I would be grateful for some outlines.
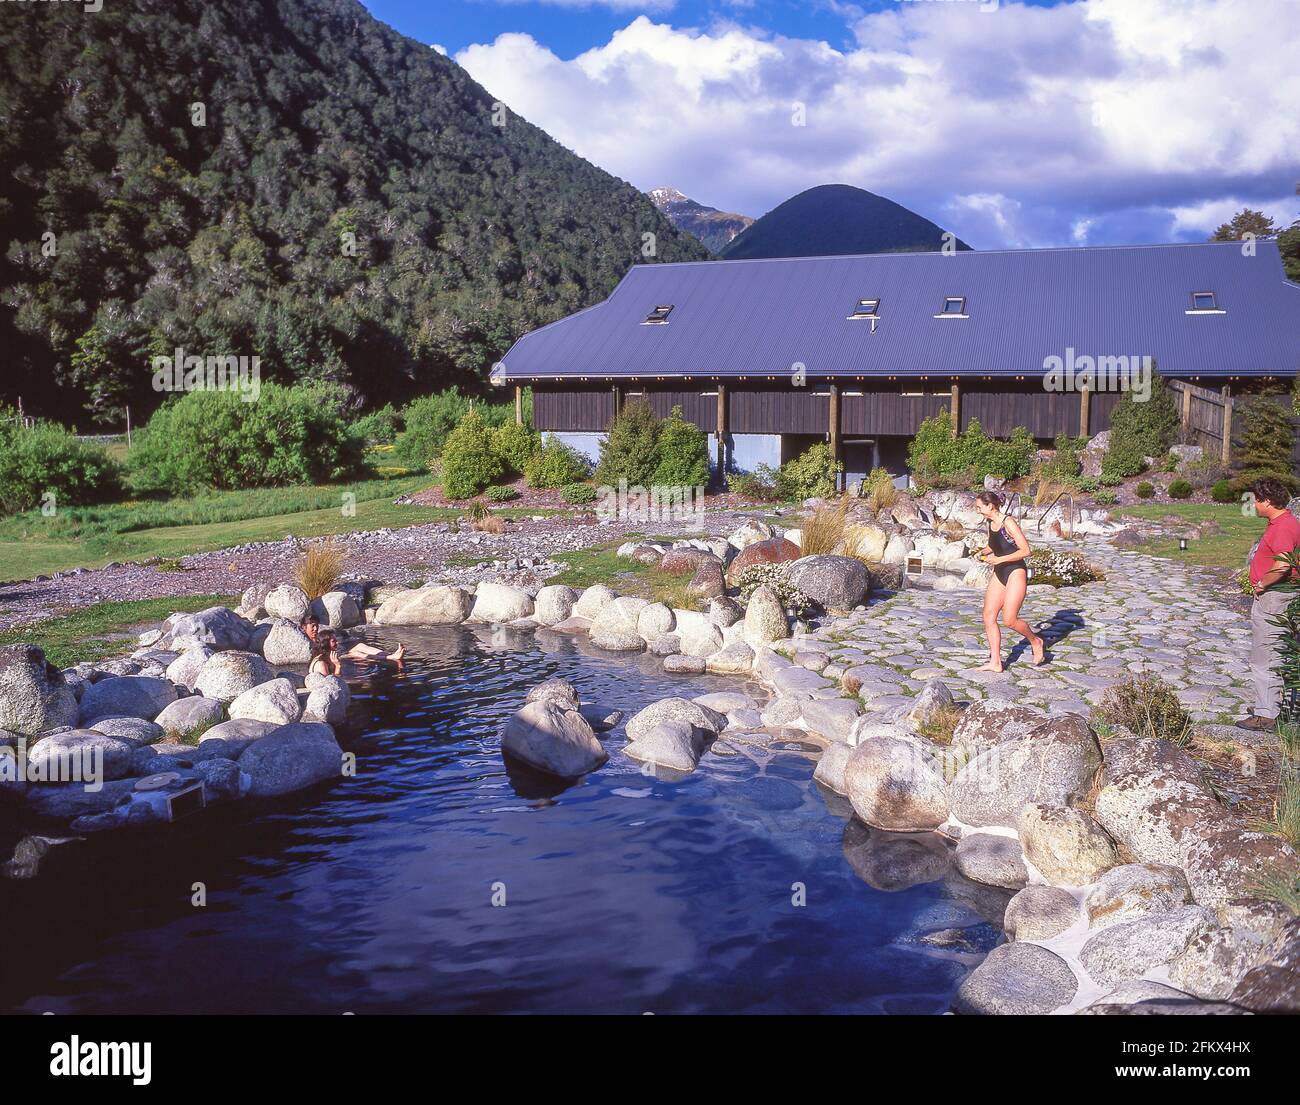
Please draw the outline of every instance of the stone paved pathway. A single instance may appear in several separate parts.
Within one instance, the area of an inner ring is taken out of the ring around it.
[[[931,678],[941,678],[959,699],[1002,697],[1029,702],[1057,713],[1090,711],[1110,686],[1134,674],[1155,673],[1174,684],[1185,707],[1198,721],[1220,722],[1242,716],[1253,700],[1247,661],[1250,639],[1249,619],[1231,606],[1219,582],[1203,569],[1116,549],[1097,539],[1054,545],[1080,552],[1106,572],[1105,581],[1073,588],[1031,587],[1023,611],[1028,621],[1047,636],[1050,664],[1034,670],[1028,648],[1017,634],[1004,630],[1002,674],[974,672],[987,656],[981,617],[981,591],[909,589],[847,617],[831,620],[799,644],[807,654],[796,661],[814,668],[822,662],[816,653],[842,668],[870,665],[873,679],[864,680],[863,695],[868,713],[883,712],[902,705]]]

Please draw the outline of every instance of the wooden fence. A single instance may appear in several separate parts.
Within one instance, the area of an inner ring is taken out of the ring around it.
[[[1169,380],[1168,384],[1180,406],[1181,414],[1182,438],[1186,443],[1203,445],[1208,455],[1217,455],[1225,466],[1229,464],[1233,446],[1241,444],[1245,426],[1244,415],[1251,405],[1263,397],[1251,395],[1232,396],[1226,387],[1218,391],[1200,387],[1180,380]],[[1300,473],[1300,419],[1292,418],[1292,467]],[[1282,397],[1285,405],[1288,397]]]

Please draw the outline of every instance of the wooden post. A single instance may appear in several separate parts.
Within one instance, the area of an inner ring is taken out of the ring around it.
[[[725,437],[727,430],[727,394],[726,385],[720,381],[717,386],[716,407],[716,473],[719,486],[725,488],[726,484],[725,465]]]
[[[1225,385],[1222,390],[1223,401],[1222,442],[1221,462],[1226,468],[1230,463],[1231,441],[1233,418],[1234,401],[1230,394],[1230,387]]]
[[[618,384],[612,385],[613,405],[613,412],[615,418],[621,413],[622,401],[622,390]]]
[[[831,383],[829,394],[829,423],[828,427],[830,451],[833,462],[838,462],[840,458],[839,409],[839,395],[837,386]],[[836,473],[836,490],[842,489],[842,473]]]
[[[1187,432],[1190,428],[1191,414],[1193,396],[1190,383],[1183,388],[1181,419],[1181,423],[1185,441]]]
[[[515,419],[517,425],[523,425],[523,389],[521,384],[515,384]]]
[[[960,405],[959,386],[957,382],[953,382],[951,386],[951,412],[952,430],[955,437],[960,431]]]
[[[1079,436],[1085,438],[1089,437],[1090,413],[1090,390],[1086,383],[1081,388],[1080,393]]]

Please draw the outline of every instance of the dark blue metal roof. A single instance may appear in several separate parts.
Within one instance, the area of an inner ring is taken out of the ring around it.
[[[632,268],[606,301],[521,337],[494,372],[494,380],[708,376],[787,377],[798,362],[809,376],[1041,376],[1048,356],[1151,356],[1166,376],[1295,375],[1300,364],[1300,286],[1286,281],[1277,244],[1267,240],[1255,243],[1255,256],[1245,256],[1240,242],[746,260],[639,265]],[[879,322],[849,321],[859,299],[880,298]],[[1220,313],[1189,314],[1193,292],[1215,292]],[[946,296],[965,296],[967,318],[937,318]],[[673,305],[667,325],[642,324],[656,306]]]

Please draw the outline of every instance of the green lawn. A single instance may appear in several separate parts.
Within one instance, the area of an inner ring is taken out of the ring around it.
[[[578,590],[600,583],[610,586],[621,594],[632,594],[682,609],[695,609],[698,605],[686,592],[691,576],[677,577],[631,559],[618,557],[615,550],[626,540],[631,540],[644,535],[630,535],[617,543],[556,554],[553,558],[568,565],[567,569],[546,581],[550,585],[566,585]]]
[[[1254,515],[1242,516],[1240,504],[1169,504],[1165,503],[1120,508],[1113,513],[1118,517],[1161,519],[1174,514],[1189,523],[1216,522],[1218,529],[1196,538],[1189,539],[1187,552],[1179,552],[1177,538],[1160,539],[1149,542],[1136,550],[1151,555],[1178,559],[1201,566],[1238,569],[1245,566],[1248,553],[1265,528],[1265,520]]]
[[[82,661],[93,661],[130,651],[124,638],[139,627],[160,622],[174,612],[193,612],[217,605],[234,605],[238,596],[207,595],[102,603],[69,614],[44,620],[37,625],[0,631],[0,645],[27,642],[39,643],[50,661],[60,669]]]
[[[405,476],[335,485],[265,489],[217,493],[197,498],[118,503],[102,507],[70,508],[49,519],[38,511],[0,520],[0,581],[23,579],[78,567],[99,567],[113,561],[171,558],[252,542],[280,540],[286,536],[315,537],[388,527],[395,528],[459,517],[461,509],[393,505],[393,498],[429,487],[429,476]],[[495,512],[507,517],[554,512],[506,508]],[[355,495],[355,513],[350,516],[343,513],[343,493]]]

